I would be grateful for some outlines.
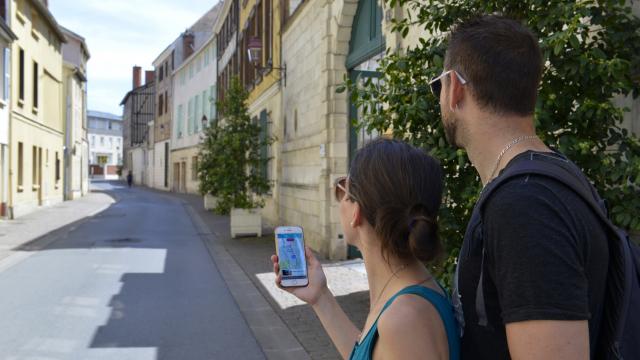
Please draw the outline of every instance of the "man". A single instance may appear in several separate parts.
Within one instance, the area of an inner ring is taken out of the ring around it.
[[[458,265],[455,301],[459,298],[464,316],[462,359],[586,359],[593,356],[600,323],[608,262],[607,235],[597,216],[576,193],[556,180],[538,175],[525,175],[508,180],[495,189],[484,203],[479,221],[471,224],[467,230]],[[518,162],[540,157],[557,167],[569,160],[548,148],[535,134],[533,114],[543,65],[537,37],[518,22],[499,16],[484,16],[460,24],[451,33],[442,74],[431,83],[440,100],[442,119],[448,141],[453,145],[464,148],[485,186],[500,175],[504,169]]]
[[[133,183],[133,178],[132,171],[128,171],[127,178],[126,176],[128,187],[131,188]]]

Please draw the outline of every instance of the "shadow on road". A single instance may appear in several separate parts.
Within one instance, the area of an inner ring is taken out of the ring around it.
[[[68,231],[68,236],[49,244],[43,245],[51,235],[35,240],[16,249],[26,251],[51,251],[71,249],[85,249],[86,258],[93,272],[89,277],[97,282],[113,283],[120,291],[103,304],[111,309],[106,323],[99,324],[88,346],[90,355],[92,349],[117,349],[148,348],[155,349],[155,359],[216,359],[220,358],[261,359],[265,357],[258,346],[185,210],[183,202],[175,198],[138,188],[129,189],[122,182],[101,182],[93,191],[105,192],[119,201],[95,216],[72,224],[75,229],[69,233],[69,227],[55,231],[61,235]]]

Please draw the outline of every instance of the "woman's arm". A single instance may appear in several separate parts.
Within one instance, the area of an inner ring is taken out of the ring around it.
[[[311,305],[331,339],[343,358],[347,359],[351,352],[358,337],[360,332],[347,316],[327,286],[326,279],[320,263],[312,253],[310,249],[306,247],[305,252],[308,268],[308,274],[309,284],[305,287],[282,287],[277,255],[273,255],[271,259],[273,263],[273,268],[276,275],[276,283],[278,287],[290,293]]]

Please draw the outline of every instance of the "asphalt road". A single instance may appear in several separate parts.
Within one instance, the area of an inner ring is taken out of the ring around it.
[[[95,359],[140,360],[171,359],[263,359],[264,355],[227,288],[181,201],[161,194],[103,184],[118,201],[104,212],[73,226],[59,239],[19,261],[0,261],[0,360],[35,359],[67,359],[90,360]]]

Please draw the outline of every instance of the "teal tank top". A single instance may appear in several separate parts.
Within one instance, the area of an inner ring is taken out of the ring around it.
[[[435,307],[443,321],[448,341],[449,351],[449,360],[458,360],[460,356],[460,348],[457,323],[454,317],[453,309],[449,300],[444,296],[433,290],[423,286],[417,285],[412,285],[401,290],[389,299],[386,303],[370,329],[360,343],[356,342],[349,359],[352,360],[367,360],[372,358],[374,347],[378,337],[377,324],[378,320],[382,314],[398,296],[405,294],[412,294],[420,296],[427,300]]]

